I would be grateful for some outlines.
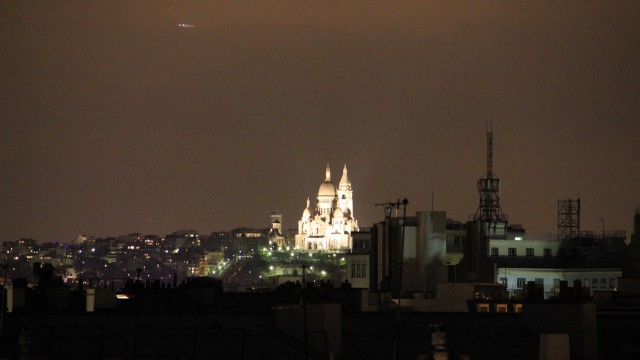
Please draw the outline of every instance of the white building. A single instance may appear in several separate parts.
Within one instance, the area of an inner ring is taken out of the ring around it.
[[[327,164],[325,179],[321,184],[318,191],[316,208],[311,210],[309,197],[307,201],[307,205],[303,212],[302,218],[298,222],[298,232],[295,237],[296,248],[302,250],[327,250],[331,251],[348,250],[352,249],[352,241],[351,232],[359,230],[357,222],[354,217],[353,194],[351,183],[348,177],[346,164],[344,167],[341,180],[337,188],[331,180],[331,174],[329,164]]]
[[[607,251],[606,242],[602,244],[586,245],[577,240],[569,241],[528,239],[519,240],[489,239],[489,259],[495,263],[496,282],[503,284],[510,293],[516,293],[524,288],[527,282],[534,281],[536,286],[544,289],[545,298],[557,295],[559,291],[561,281],[567,281],[570,287],[578,279],[583,287],[590,288],[591,294],[604,291],[614,291],[617,287],[617,280],[622,274],[622,253],[611,250]]]

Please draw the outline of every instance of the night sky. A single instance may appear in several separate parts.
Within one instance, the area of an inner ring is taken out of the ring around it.
[[[31,237],[39,241],[71,242],[79,234],[112,236],[134,232],[163,235],[187,227],[206,233],[240,226],[269,227],[269,214],[277,209],[284,215],[284,228],[295,228],[309,196],[313,205],[328,162],[336,185],[346,163],[354,190],[354,214],[362,228],[382,219],[383,210],[373,204],[408,197],[409,213],[430,209],[433,192],[435,209],[447,211],[448,217],[463,221],[478,208],[477,179],[486,172],[486,121],[492,121],[494,136],[494,173],[502,180],[501,206],[512,223],[523,224],[529,234],[556,233],[558,198],[582,198],[582,230],[602,230],[631,229],[636,205],[640,205],[640,1],[472,1],[468,2],[382,1],[310,2],[285,1],[1,1],[0,5],[0,241]],[[179,23],[194,24],[194,28],[178,28]]]

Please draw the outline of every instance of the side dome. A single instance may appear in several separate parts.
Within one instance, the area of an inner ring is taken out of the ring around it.
[[[343,213],[341,209],[338,207],[337,206],[333,213],[333,217],[336,218],[341,218],[343,217]]]
[[[305,219],[310,217],[311,215],[309,208],[308,207],[304,209],[302,217],[305,218]]]

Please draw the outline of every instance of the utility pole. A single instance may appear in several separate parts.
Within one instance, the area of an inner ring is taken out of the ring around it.
[[[3,270],[4,274],[2,288],[2,292],[0,295],[1,300],[0,303],[1,307],[0,308],[0,339],[2,339],[4,321],[5,305],[6,307],[5,299],[7,295],[6,286],[7,282],[6,279],[7,274],[8,264],[4,263],[4,264],[0,265]]]
[[[399,199],[396,204],[397,205],[396,210],[402,203],[403,207],[403,218],[401,235],[400,244],[398,266],[399,283],[398,292],[398,300],[396,318],[396,339],[394,359],[397,360],[400,358],[400,316],[401,310],[402,290],[403,268],[403,260],[404,240],[406,221],[406,210],[408,203],[407,198],[404,198],[401,204]]]
[[[394,352],[394,358],[395,360],[399,359],[400,351],[400,319],[402,292],[403,265],[403,259],[404,241],[406,221],[406,210],[409,203],[408,199],[404,198],[402,201],[398,198],[396,202],[378,203],[374,205],[379,206],[383,206],[385,211],[385,230],[386,238],[385,244],[389,244],[386,249],[387,249],[385,256],[388,260],[391,256],[390,235],[391,234],[390,227],[391,222],[390,219],[391,212],[395,209],[396,213],[401,206],[403,207],[402,223],[400,239],[397,249],[398,250],[396,266],[397,266],[398,296],[398,301],[396,309],[396,336]],[[387,279],[387,291],[392,292],[392,280],[393,274],[388,274]]]
[[[302,265],[302,280],[301,299],[300,299],[303,312],[303,332],[305,348],[305,360],[309,359],[308,342],[308,333],[306,301],[305,297],[306,281],[306,273],[307,265]]]

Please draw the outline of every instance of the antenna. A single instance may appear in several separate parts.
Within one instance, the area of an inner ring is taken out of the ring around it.
[[[504,215],[500,206],[500,180],[492,173],[493,155],[493,139],[492,126],[488,120],[487,144],[487,170],[485,177],[478,179],[477,186],[480,199],[479,205],[475,215],[474,214],[473,219],[492,223],[502,222],[506,222],[507,220],[506,216]]]
[[[576,199],[568,199],[558,200],[558,221],[557,225],[558,229],[557,231],[559,240],[572,239],[578,236],[580,232],[580,198]]]
[[[487,175],[486,175],[488,179],[492,179],[493,178],[492,169],[492,165],[493,143],[493,134],[490,130],[488,133],[487,131]]]

